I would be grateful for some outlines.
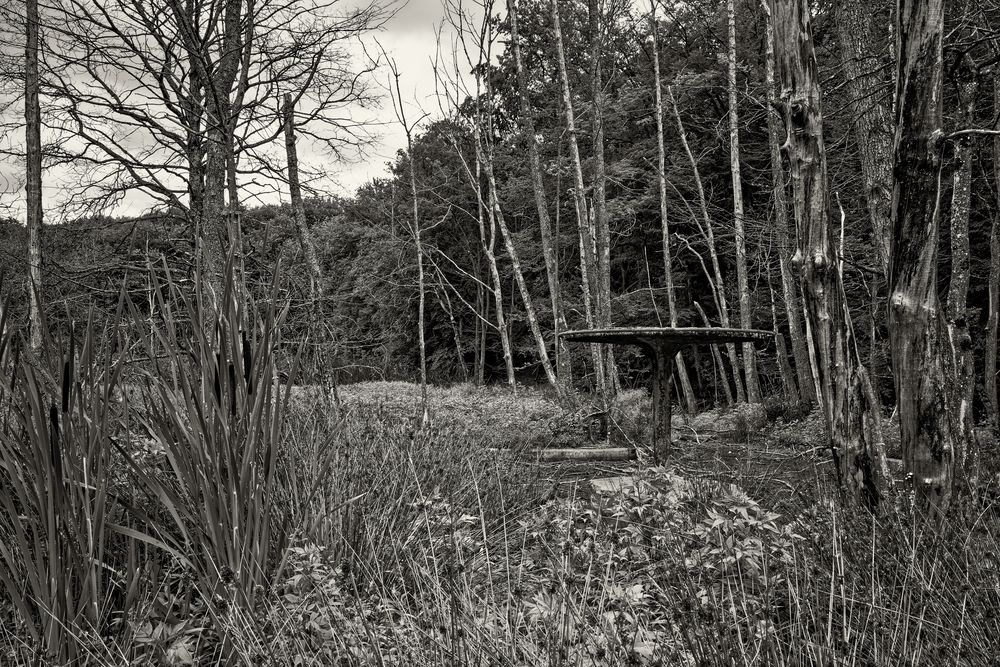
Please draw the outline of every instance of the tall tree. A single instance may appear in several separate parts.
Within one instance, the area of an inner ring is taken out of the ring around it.
[[[226,214],[226,195],[228,190],[230,213],[234,213],[238,207],[235,173],[235,115],[239,113],[238,103],[234,100],[237,78],[244,53],[244,12],[242,0],[225,0],[222,8],[221,40],[214,41],[215,51],[210,56],[213,66],[205,79],[206,91],[206,124],[207,134],[202,212],[200,218],[201,228],[199,237],[204,271],[217,299],[221,299],[223,267],[228,251],[234,247],[236,232],[233,226],[233,216]]]
[[[653,83],[657,132],[658,181],[660,208],[660,220],[664,270],[664,280],[667,296],[668,316],[671,327],[678,327],[676,296],[674,285],[673,268],[667,203],[666,160],[664,136],[663,107],[660,75],[659,45],[657,37],[656,0],[651,0],[649,17],[654,79]],[[677,369],[683,395],[688,412],[693,414],[696,409],[694,393],[683,358],[679,353],[676,357]]]
[[[947,304],[947,320],[950,339],[956,354],[958,421],[971,423],[973,419],[974,374],[972,346],[968,323],[967,305],[970,276],[970,255],[969,224],[971,209],[972,177],[974,157],[972,137],[964,136],[955,141],[954,149],[957,166],[952,177],[952,197],[950,211],[951,268]],[[958,81],[958,122],[965,127],[971,127],[975,121],[975,107],[978,96],[979,82],[978,69],[968,54],[964,54],[952,69],[953,75]],[[968,431],[969,425],[959,424],[962,432]]]
[[[911,476],[917,505],[930,515],[941,516],[950,504],[956,480],[956,462],[962,459],[968,436],[968,422],[961,418],[957,394],[956,341],[951,340],[939,306],[937,270],[941,184],[941,153],[945,139],[942,127],[944,0],[900,0],[896,11],[897,57],[895,104],[895,133],[893,147],[892,250],[890,259],[889,334],[905,471]]]
[[[551,225],[535,126],[529,99],[528,77],[522,59],[518,23],[517,8],[512,0],[506,0],[510,27],[510,44],[517,72],[517,90],[523,141],[527,144],[532,187],[538,216],[542,251],[545,266],[554,324],[556,364],[560,386],[565,388],[571,380],[571,360],[568,347],[558,334],[568,329],[563,308],[558,263]]]
[[[406,136],[410,192],[412,211],[412,221],[410,229],[414,242],[418,279],[418,325],[417,329],[419,352],[422,422],[426,426],[430,421],[427,387],[427,360],[425,330],[425,310],[426,293],[424,269],[424,253],[420,218],[419,195],[417,187],[413,135],[413,131],[419,121],[411,124],[407,120],[405,106],[400,87],[400,73],[395,62],[389,58],[389,66],[392,77],[392,92],[395,115]]]
[[[573,194],[579,233],[581,278],[586,322],[588,327],[594,328],[596,324],[595,309],[600,307],[597,267],[597,250],[593,218],[588,213],[582,164],[579,149],[576,123],[565,53],[558,0],[550,0],[550,4],[556,48],[556,58],[560,76],[562,99],[574,176]],[[604,355],[599,345],[591,344],[591,351],[598,388],[603,398],[608,396],[605,371]]]
[[[690,164],[696,187],[702,221],[695,220],[708,248],[712,270],[709,280],[712,285],[713,294],[721,325],[726,328],[731,327],[724,280],[715,239],[714,228],[709,212],[707,199],[697,160],[691,149],[672,87],[668,85],[667,90],[677,127],[680,141]],[[736,389],[736,398],[738,402],[746,402],[747,396],[740,374],[740,365],[735,344],[726,343]]]
[[[39,352],[42,344],[41,291],[42,287],[41,272],[41,229],[43,217],[42,180],[41,114],[39,96],[39,16],[37,0],[26,0],[25,43],[25,83],[24,110],[26,141],[25,145],[26,201],[26,219],[28,235],[28,299],[30,306],[30,344],[33,351]]]
[[[809,327],[815,350],[821,402],[831,448],[841,483],[849,488],[854,496],[875,507],[881,494],[880,485],[888,482],[881,446],[878,408],[860,358],[843,287],[842,264],[829,218],[827,166],[823,130],[822,99],[814,48],[808,0],[771,0],[777,77],[781,87],[779,102],[786,130],[786,142],[793,186],[798,245],[793,260],[799,265]]]
[[[728,38],[727,78],[730,151],[730,170],[732,178],[734,223],[735,229],[735,255],[737,274],[737,285],[740,320],[741,326],[746,329],[751,328],[749,293],[747,273],[746,240],[744,221],[744,209],[740,160],[739,121],[737,93],[736,17],[734,0],[727,0]],[[752,343],[746,341],[743,345],[743,359],[747,398],[749,402],[758,403],[761,399],[759,381],[757,373],[755,351]]]
[[[592,188],[593,211],[597,257],[597,325],[604,328],[611,327],[611,293],[610,226],[608,218],[606,198],[607,182],[605,157],[604,114],[605,100],[602,62],[603,48],[601,4],[599,0],[588,0],[588,12],[591,70],[591,115],[594,170]],[[614,392],[618,382],[613,349],[608,345],[604,351],[605,375],[609,391]]]

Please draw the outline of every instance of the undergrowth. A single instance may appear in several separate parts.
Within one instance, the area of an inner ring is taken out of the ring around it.
[[[102,325],[90,319],[32,355],[0,314],[0,480],[0,582],[3,592],[0,659],[4,664],[99,665],[989,665],[1000,652],[1000,567],[996,508],[990,501],[969,507],[935,530],[909,514],[905,496],[877,517],[843,504],[821,476],[790,501],[744,493],[767,491],[753,458],[776,448],[809,454],[819,445],[796,411],[773,436],[745,433],[738,448],[743,465],[706,477],[664,468],[644,469],[617,494],[595,495],[586,483],[563,485],[555,496],[543,470],[518,450],[554,444],[543,439],[553,417],[576,427],[587,406],[565,405],[537,392],[457,387],[432,390],[434,421],[421,424],[412,385],[382,383],[343,388],[338,402],[327,388],[294,389],[294,362],[287,381],[278,380],[274,352],[281,340],[281,303],[238,308],[231,278],[216,310],[191,296],[164,271],[150,271],[151,314],[122,297],[115,322]],[[641,447],[647,398],[633,391],[611,408],[620,435]]]

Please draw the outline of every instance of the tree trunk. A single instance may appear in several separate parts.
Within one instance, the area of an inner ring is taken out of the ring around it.
[[[888,276],[888,265],[892,231],[890,216],[892,189],[892,146],[890,111],[881,99],[880,91],[885,85],[880,76],[879,60],[875,46],[879,42],[878,33],[884,26],[878,24],[870,3],[865,0],[841,0],[834,5],[843,67],[847,83],[847,90],[851,100],[852,123],[859,156],[872,228],[877,261],[884,275]]]
[[[439,305],[448,317],[450,326],[451,327],[456,350],[457,361],[462,374],[462,379],[466,384],[469,380],[468,368],[465,361],[464,352],[462,345],[462,334],[460,324],[456,321],[453,308],[445,286],[445,279],[440,270],[435,267],[437,271],[438,283],[435,290]]]
[[[776,345],[776,353],[785,400],[791,404],[800,399],[794,375],[788,360],[787,349],[783,335],[780,331],[778,326],[776,302],[773,288],[769,285],[769,289],[773,331]]]
[[[963,431],[956,398],[957,370],[953,361],[957,356],[939,309],[937,289],[937,249],[939,237],[939,206],[941,173],[943,72],[942,40],[944,24],[944,0],[899,0],[897,15],[897,35],[898,53],[894,150],[893,241],[890,263],[890,294],[889,333],[905,470],[912,476],[917,506],[932,516],[942,516],[951,500],[956,479],[955,468],[968,434]]]
[[[668,218],[665,167],[665,154],[662,98],[655,7],[655,2],[651,2],[650,23],[650,32],[652,40],[652,54],[654,74],[654,89],[656,109],[658,161],[658,181],[660,201],[661,231],[664,266],[664,280],[667,294],[668,316],[671,327],[678,327],[678,322],[672,263]],[[689,414],[694,414],[696,409],[694,394],[682,355],[677,355],[676,363],[684,400]]]
[[[996,193],[996,211],[993,217],[990,238],[990,270],[988,282],[989,301],[988,308],[988,321],[985,348],[984,391],[988,418],[995,431],[998,427],[997,361],[998,335],[1000,331],[1000,135],[996,135],[993,140],[994,189]],[[994,118],[1000,111],[1000,77],[994,76],[993,107]]]
[[[425,328],[425,298],[426,292],[423,262],[423,252],[419,212],[419,203],[415,172],[416,168],[410,131],[407,126],[407,149],[409,160],[409,178],[412,198],[413,232],[416,254],[418,274],[418,337],[421,391],[422,423],[427,424],[430,420],[427,389],[427,374]]]
[[[487,335],[488,329],[485,321],[489,316],[491,291],[483,289],[483,294],[481,311],[484,315],[484,320],[480,326],[480,336],[477,342],[477,355],[476,380],[477,386],[483,386],[485,383],[485,361],[487,346]]]
[[[285,92],[283,100],[284,132],[290,194],[290,199],[299,240],[310,276],[313,298],[323,298],[323,277],[314,242],[306,221],[298,172],[298,163],[294,125],[294,108],[291,95]]]
[[[580,263],[586,323],[589,328],[595,328],[594,306],[599,304],[597,285],[597,258],[596,243],[589,219],[577,133],[565,57],[558,4],[558,0],[551,0],[550,2],[562,90],[563,101],[570,151],[574,169],[574,199],[580,239]],[[608,396],[601,345],[591,344],[591,352],[593,359],[598,389],[602,397],[606,400]]]
[[[24,108],[25,128],[26,221],[28,236],[28,290],[30,337],[29,343],[34,354],[40,353],[43,341],[41,291],[42,287],[41,268],[41,230],[43,218],[42,191],[42,161],[40,105],[39,96],[40,88],[38,67],[39,45],[39,17],[37,0],[26,0],[25,65],[25,104]]]
[[[495,254],[496,230],[496,222],[493,207],[485,207],[481,192],[482,162],[480,151],[476,150],[476,185],[478,217],[480,232],[480,239],[488,264],[493,285],[493,293],[497,322],[497,327],[501,340],[502,351],[506,370],[507,384],[516,390],[516,383],[511,344],[504,311],[502,285]],[[489,235],[485,230],[485,222],[489,219]],[[478,121],[474,132],[478,135],[479,129]],[[477,135],[476,140],[477,147],[480,141]]]
[[[604,109],[603,76],[601,60],[602,48],[600,0],[588,0],[588,12],[591,53],[592,138],[594,162],[593,189],[593,205],[596,234],[597,264],[597,323],[601,328],[611,327],[610,244],[610,229],[606,206],[606,175],[604,133]],[[605,369],[604,373],[609,392],[613,394],[617,391],[618,380],[613,348],[609,345],[603,351]]]
[[[810,22],[809,0],[769,0],[773,19],[777,77],[781,85],[780,105],[785,125],[794,196],[794,208],[798,233],[798,246],[793,262],[799,264],[810,335],[815,349],[822,407],[840,483],[848,488],[853,496],[874,509],[882,492],[880,487],[885,481],[876,479],[876,426],[879,418],[877,406],[869,405],[863,385],[863,370],[847,307],[834,232],[830,226],[821,96]]]
[[[974,365],[967,315],[967,301],[970,273],[969,219],[970,215],[972,170],[974,157],[970,138],[966,137],[956,142],[955,155],[958,166],[954,173],[950,219],[951,267],[947,309],[949,339],[956,354],[955,359],[957,374],[956,399],[958,403],[957,416],[960,432],[970,433],[973,422]],[[975,121],[975,104],[978,92],[978,74],[973,66],[957,68],[963,78],[959,86],[959,123],[961,127],[972,127]],[[966,470],[966,462],[960,458],[956,462],[956,469]],[[955,451],[958,458],[970,453],[964,447]]]
[[[720,383],[722,385],[727,404],[730,406],[734,404],[734,398],[726,375],[726,371],[722,356],[719,350],[719,346],[713,343],[710,347],[719,373]],[[695,300],[694,305],[700,316],[705,327],[710,327],[711,324],[701,305]]]
[[[511,260],[514,278],[524,304],[530,330],[535,341],[540,363],[550,385],[558,389],[559,385],[549,357],[546,344],[539,325],[532,298],[522,272],[519,255],[514,244],[512,236],[507,226],[499,202],[496,183],[492,166],[492,157],[486,154],[483,163],[488,186],[488,205],[492,211],[492,215],[499,227],[509,256]]]
[[[522,61],[519,40],[517,11],[513,0],[507,0],[511,37],[511,47],[517,72],[522,135],[527,145],[533,190],[539,221],[542,251],[545,263],[553,317],[557,373],[560,391],[566,391],[571,380],[571,360],[566,342],[559,337],[559,333],[568,329],[562,305],[560,280],[558,270],[558,261],[553,240],[536,134],[528,96],[528,80]]]
[[[727,84],[729,101],[728,110],[730,145],[730,168],[732,178],[738,296],[741,328],[751,329],[749,294],[747,271],[746,244],[739,146],[739,121],[736,88],[736,26],[734,0],[727,0],[728,32],[728,59]],[[761,398],[754,345],[746,341],[743,345],[743,358],[747,397],[748,402],[759,403]]]
[[[201,235],[203,268],[207,285],[214,293],[214,307],[219,307],[224,283],[223,274],[228,252],[234,240],[230,234],[230,226],[225,211],[225,192],[234,132],[231,99],[242,52],[242,0],[224,0],[222,33],[213,75],[206,85],[207,131],[208,137],[205,168],[205,183]]]
[[[806,341],[802,326],[800,305],[795,282],[790,266],[790,259],[793,253],[793,243],[789,238],[788,207],[784,171],[779,150],[782,142],[781,119],[774,107],[776,100],[774,73],[773,23],[767,1],[763,0],[766,17],[766,39],[765,84],[768,106],[767,119],[775,217],[775,227],[778,250],[778,260],[782,292],[798,383],[798,399],[807,404],[815,400],[815,385]]]
[[[697,162],[688,143],[684,127],[671,86],[667,86],[667,91],[678,128],[680,141],[691,165],[699,200],[703,221],[699,226],[708,246],[714,277],[714,291],[722,326],[727,328],[731,327],[723,277],[715,243],[714,230],[708,210],[707,201]],[[734,343],[728,343],[727,347],[736,388],[737,402],[745,402],[747,398],[739,371],[740,364]]]

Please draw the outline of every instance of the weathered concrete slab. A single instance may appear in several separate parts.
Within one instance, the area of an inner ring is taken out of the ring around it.
[[[617,477],[610,477],[594,479],[590,481],[593,491],[599,494],[615,494],[627,490],[636,488],[637,482],[633,476],[619,476]]]

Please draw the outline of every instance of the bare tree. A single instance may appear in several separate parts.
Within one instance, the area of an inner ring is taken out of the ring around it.
[[[165,205],[185,215],[204,246],[206,267],[215,275],[231,249],[239,259],[238,201],[278,192],[287,183],[286,166],[275,149],[284,135],[283,111],[274,101],[292,89],[297,134],[336,156],[363,146],[368,136],[359,119],[351,122],[338,109],[373,99],[365,84],[373,65],[356,65],[346,48],[347,41],[379,25],[387,14],[378,0],[345,12],[326,0],[143,0],[54,0],[47,13],[53,18],[42,68],[42,85],[52,100],[47,128],[53,139],[53,159],[68,165],[81,177],[64,201],[71,214],[108,209],[133,192],[152,206]],[[320,164],[300,160],[299,172],[320,176]]]
[[[798,243],[793,262],[799,265],[806,308],[808,329],[817,359],[816,368],[820,400],[840,481],[854,496],[873,508],[877,503],[888,480],[880,436],[878,406],[860,358],[843,287],[842,264],[834,230],[830,224],[827,167],[823,130],[822,99],[814,50],[808,0],[771,0],[770,5],[773,20],[777,78],[780,84],[779,104],[786,129],[786,142],[793,187]]]
[[[728,36],[727,80],[730,151],[730,169],[732,178],[735,237],[735,256],[737,272],[737,285],[740,319],[741,326],[746,329],[751,328],[749,293],[747,274],[746,241],[744,225],[744,210],[742,190],[742,179],[740,166],[739,121],[736,85],[737,81],[736,28],[735,5],[734,0],[727,0]],[[749,402],[758,403],[761,399],[759,381],[757,374],[755,350],[752,343],[746,341],[743,345],[743,359],[747,398]]]
[[[668,218],[663,112],[663,107],[660,74],[660,65],[657,35],[656,6],[655,0],[650,1],[650,29],[654,79],[654,94],[657,131],[658,180],[660,203],[661,232],[664,266],[664,278],[667,296],[668,316],[671,327],[678,327],[676,296],[674,282]],[[678,354],[676,358],[678,376],[688,412],[692,415],[696,410],[694,393],[682,355]]]
[[[39,13],[37,0],[26,0],[25,41],[25,79],[24,116],[25,120],[26,218],[28,237],[28,299],[30,306],[30,346],[35,353],[39,352],[42,345],[41,262],[41,228],[43,219],[42,180],[41,115],[39,97],[40,88],[39,75]]]
[[[607,212],[606,197],[607,181],[605,157],[604,122],[604,87],[602,61],[603,41],[601,0],[588,0],[588,16],[590,47],[591,87],[591,120],[594,169],[592,187],[592,200],[593,226],[597,260],[596,293],[596,318],[598,326],[606,328],[611,326],[610,243],[610,227]],[[618,379],[613,348],[609,345],[603,351],[605,374],[607,390],[613,393],[617,390]]]
[[[993,153],[995,201],[997,208],[993,216],[990,235],[990,270],[988,286],[988,317],[985,353],[984,385],[987,413],[989,419],[994,429],[998,428],[997,362],[998,333],[1000,335],[1000,134],[993,136]],[[1000,118],[1000,80],[995,72],[993,84],[993,115]]]
[[[422,421],[424,425],[430,424],[427,387],[427,370],[425,328],[425,298],[424,253],[421,238],[421,230],[419,200],[416,178],[416,167],[413,138],[413,132],[423,117],[410,124],[407,120],[404,101],[400,87],[400,73],[394,60],[387,58],[388,65],[392,78],[390,89],[394,110],[397,120],[404,131],[406,138],[410,190],[412,209],[412,223],[410,229],[414,242],[417,263],[418,281],[418,337],[420,372]]]
[[[585,315],[587,326],[593,329],[598,321],[595,312],[600,306],[596,236],[593,217],[588,213],[581,157],[579,149],[575,115],[566,62],[558,0],[550,0],[557,59],[562,91],[563,104],[574,177],[573,192],[580,244],[580,265]],[[603,398],[607,399],[608,391],[603,352],[598,344],[591,344],[591,351],[598,388]]]
[[[714,228],[708,209],[708,204],[697,161],[688,143],[687,136],[674,94],[672,86],[668,86],[667,90],[677,127],[681,144],[690,163],[697,191],[702,220],[700,222],[695,216],[695,221],[708,248],[712,270],[710,280],[721,325],[727,328],[731,326],[725,290],[725,285],[715,241]],[[736,401],[745,402],[747,397],[739,371],[740,365],[735,344],[727,343],[727,349],[736,388]]]
[[[571,380],[571,360],[568,347],[558,334],[568,329],[562,305],[561,287],[556,252],[544,183],[536,133],[528,96],[528,78],[522,60],[518,26],[517,8],[512,0],[506,0],[511,34],[510,47],[513,55],[518,79],[517,84],[520,109],[520,121],[523,139],[527,145],[533,190],[539,222],[542,251],[545,263],[554,324],[556,365],[559,382],[565,391]]]

